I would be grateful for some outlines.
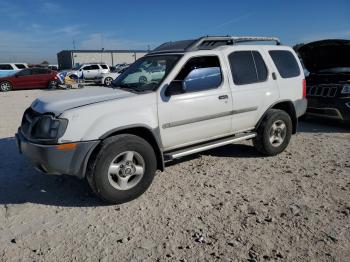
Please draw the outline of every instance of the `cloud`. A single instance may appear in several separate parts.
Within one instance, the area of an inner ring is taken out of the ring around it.
[[[239,16],[235,18],[222,23],[213,28],[214,29],[218,29],[228,26],[228,25],[236,23],[253,15],[256,12],[249,12],[251,13],[247,13],[243,15]]]
[[[52,30],[54,34],[64,34],[66,36],[75,36],[81,34],[81,27],[83,26],[78,25],[75,25],[71,26],[64,26],[64,27]]]

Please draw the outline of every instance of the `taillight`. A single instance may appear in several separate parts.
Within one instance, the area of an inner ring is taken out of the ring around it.
[[[303,98],[306,98],[306,81],[304,78],[302,81],[302,94]]]

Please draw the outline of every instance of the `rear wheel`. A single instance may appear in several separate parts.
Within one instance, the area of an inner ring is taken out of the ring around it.
[[[4,81],[0,83],[0,91],[4,92],[12,90],[12,85],[11,83],[7,81]]]
[[[106,139],[103,143],[96,157],[95,162],[87,178],[91,188],[97,196],[110,203],[117,204],[130,201],[138,197],[146,191],[152,183],[156,169],[156,158],[155,153],[151,145],[143,139],[134,135],[122,134]]]
[[[104,81],[104,84],[107,86],[111,86],[113,79],[110,77],[106,77]]]
[[[290,117],[285,111],[274,109],[269,109],[264,119],[260,125],[257,130],[257,137],[253,138],[253,143],[257,150],[265,155],[271,156],[276,155],[280,153],[285,150],[289,143],[291,137],[292,131],[292,122]]]

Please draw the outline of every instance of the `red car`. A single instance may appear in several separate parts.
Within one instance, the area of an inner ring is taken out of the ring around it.
[[[28,68],[17,72],[9,76],[3,77],[0,78],[0,91],[7,91],[19,89],[24,89],[45,88],[53,88],[57,87],[58,83],[57,72],[53,71],[49,69],[39,68]]]

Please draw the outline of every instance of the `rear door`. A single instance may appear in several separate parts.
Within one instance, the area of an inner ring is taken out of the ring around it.
[[[280,93],[281,99],[286,99],[294,101],[303,98],[303,83],[304,75],[301,64],[294,51],[293,50],[279,49],[277,48],[272,50],[267,50],[270,56],[276,69],[277,81],[280,88]]]
[[[50,72],[50,70],[42,68],[34,68],[33,71],[33,80],[35,83],[35,87],[38,88],[47,88],[48,86],[49,79],[51,76],[49,72]]]
[[[95,64],[94,64],[90,66],[90,70],[88,74],[88,77],[85,78],[93,79],[97,76],[98,76],[100,72],[100,68],[99,65]]]
[[[266,54],[263,50],[255,48],[243,47],[237,47],[237,50],[229,52],[227,56],[231,71],[230,75],[233,104],[232,129],[236,132],[252,129],[269,106],[278,99],[279,95],[277,83],[272,75],[273,71],[269,70],[269,64],[266,58]]]

